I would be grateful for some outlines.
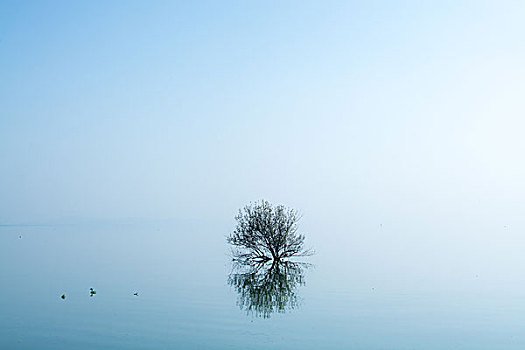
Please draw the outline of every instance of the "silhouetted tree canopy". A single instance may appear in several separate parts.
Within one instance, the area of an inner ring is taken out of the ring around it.
[[[287,208],[282,205],[274,206],[267,201],[262,200],[253,204],[248,205],[241,209],[236,217],[237,225],[234,231],[227,239],[228,243],[234,246],[233,252],[234,260],[245,261],[257,261],[262,262],[270,260],[278,261],[285,258],[296,256],[312,255],[311,251],[305,249],[303,245],[305,236],[297,233],[297,223],[300,217],[294,209]]]

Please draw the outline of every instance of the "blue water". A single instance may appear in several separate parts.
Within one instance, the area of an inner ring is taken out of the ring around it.
[[[300,270],[301,283],[291,283],[285,291],[294,298],[280,307],[269,308],[266,315],[248,307],[250,302],[272,302],[272,298],[242,302],[240,290],[231,284],[231,275],[240,272],[231,265],[225,240],[230,224],[207,222],[137,222],[43,226],[0,226],[0,349],[364,349],[524,349],[525,293],[523,277],[517,273],[522,262],[519,248],[512,242],[489,248],[481,255],[462,247],[442,253],[433,252],[454,241],[448,238],[428,243],[421,238],[421,249],[417,254],[402,250],[403,242],[384,242],[373,238],[374,234],[389,227],[372,228],[364,241],[355,241],[352,247],[340,247],[332,241],[318,247],[316,256],[304,259],[313,266]],[[90,287],[98,292],[90,297]]]

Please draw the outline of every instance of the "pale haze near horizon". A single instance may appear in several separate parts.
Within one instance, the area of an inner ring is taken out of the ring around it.
[[[0,224],[28,224],[83,220],[117,220],[128,218],[231,221],[239,207],[261,198],[295,207],[304,214],[303,222],[319,245],[325,235],[358,236],[357,227],[416,227],[422,222],[444,228],[485,222],[492,227],[525,228],[523,221],[525,183],[524,94],[525,90],[524,5],[519,2],[364,3],[358,2],[267,2],[194,3],[170,2],[1,3],[0,13]],[[521,235],[515,231],[507,238],[518,239]]]

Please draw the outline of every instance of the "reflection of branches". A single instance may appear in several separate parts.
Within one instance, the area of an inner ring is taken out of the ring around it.
[[[235,288],[239,295],[239,306],[248,313],[252,313],[259,317],[269,318],[273,312],[283,313],[287,310],[296,308],[298,303],[298,299],[295,293],[296,286],[305,284],[303,273],[305,268],[309,268],[310,264],[286,261],[273,261],[272,263],[266,262],[234,263],[234,271],[229,275],[228,282],[231,286]]]

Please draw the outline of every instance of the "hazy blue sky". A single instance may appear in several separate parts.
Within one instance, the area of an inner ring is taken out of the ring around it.
[[[315,221],[315,215],[393,220],[397,215],[417,217],[426,213],[448,220],[457,216],[482,218],[490,213],[501,213],[503,221],[523,215],[525,192],[525,3],[520,1],[386,1],[382,2],[280,1],[197,2],[121,1],[1,1],[0,12],[0,223],[48,222],[67,217],[92,218],[191,218],[228,219],[245,203],[262,198],[296,207]]]

